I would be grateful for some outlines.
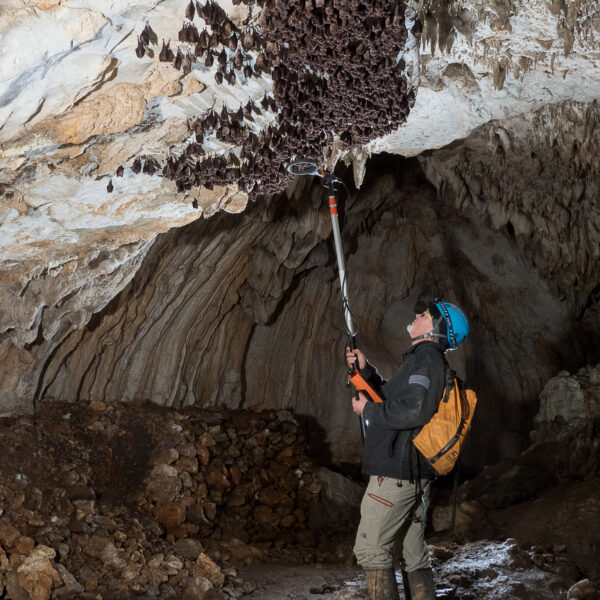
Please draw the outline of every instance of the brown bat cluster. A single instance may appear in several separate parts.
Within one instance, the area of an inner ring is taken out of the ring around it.
[[[292,136],[281,138],[275,148],[273,144],[275,136],[281,136],[281,126],[274,127],[268,126],[256,135],[246,124],[253,121],[253,115],[259,115],[266,109],[274,110],[276,106],[273,96],[265,95],[260,103],[249,102],[236,110],[230,110],[225,106],[219,111],[212,111],[202,119],[197,119],[190,124],[197,141],[190,143],[180,155],[168,157],[162,175],[177,182],[179,192],[194,186],[202,186],[212,190],[214,185],[225,185],[237,183],[239,187],[255,194],[273,193],[279,191],[278,182],[280,178],[289,179],[284,162],[275,150],[282,147],[289,157],[294,150],[295,138],[302,134],[294,130]],[[235,146],[235,150],[223,155],[206,156],[201,141],[213,134],[217,139]],[[277,173],[278,179],[260,181],[260,174],[269,174],[273,172]]]
[[[162,175],[175,181],[180,192],[195,186],[231,185],[235,183],[252,197],[282,191],[291,181],[284,167],[294,155],[321,160],[324,147],[339,139],[348,149],[390,132],[405,122],[415,99],[414,90],[408,90],[403,61],[397,59],[407,40],[403,1],[368,0],[243,0],[245,4],[263,6],[260,26],[238,28],[219,5],[211,0],[203,4],[190,0],[179,36],[180,47],[171,50],[169,41],[164,41],[158,58],[187,73],[196,65],[211,68],[216,64],[215,83],[232,85],[265,74],[273,79],[273,96],[266,95],[261,102],[214,112],[190,122],[190,130],[195,132],[195,139],[179,156],[171,155],[162,169]],[[214,134],[218,139],[235,146],[227,155],[207,156],[204,147],[206,137]],[[149,53],[149,45],[156,36],[147,24],[140,37],[137,54]],[[256,135],[253,120],[267,111],[277,115],[269,126]],[[200,30],[193,21],[197,18],[205,21]]]
[[[158,59],[163,62],[171,62],[175,68],[186,73],[190,72],[194,63],[203,63],[205,67],[210,68],[217,62],[215,79],[218,84],[227,83],[234,86],[237,78],[236,71],[247,79],[262,73],[259,65],[254,70],[252,65],[253,57],[246,52],[259,49],[258,38],[251,29],[242,31],[229,19],[223,9],[216,3],[210,0],[203,5],[190,0],[185,13],[185,20],[178,34],[178,41],[187,44],[174,54],[170,47],[170,42],[164,42]],[[193,21],[196,15],[204,21],[205,26],[200,32]],[[236,53],[232,59],[230,53]]]
[[[407,37],[404,21],[404,2],[384,0],[369,1],[343,0],[298,0],[290,2],[274,2],[263,14],[263,36],[288,44],[290,49],[285,61],[272,70],[275,97],[285,119],[306,124],[314,149],[320,151],[323,145],[331,143],[335,134],[349,146],[361,145],[396,128],[405,121],[414,102],[414,92],[407,93],[407,82],[402,72],[404,64],[395,60],[404,47]]]
[[[147,54],[151,58],[153,58],[154,54],[153,50],[150,47],[151,44],[155,45],[158,43],[157,36],[148,23],[147,23],[141,34],[138,37],[138,45],[136,48],[136,54],[138,58],[143,58]]]

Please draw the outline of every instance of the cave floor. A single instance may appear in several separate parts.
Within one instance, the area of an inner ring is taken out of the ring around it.
[[[320,525],[306,526],[310,511],[323,510],[323,504],[311,502],[322,490],[317,471],[303,453],[304,444],[294,424],[283,414],[271,413],[230,415],[222,409],[192,414],[146,408],[139,419],[140,406],[111,407],[98,402],[89,407],[54,403],[34,417],[0,420],[0,437],[5,451],[0,466],[0,598],[28,600],[39,587],[43,593],[34,597],[86,600],[169,599],[196,600],[355,600],[367,598],[364,576],[354,562],[352,551],[354,520],[345,519],[343,533],[327,532]],[[600,478],[594,478],[551,487],[536,497],[477,518],[472,536],[458,543],[440,534],[428,536],[437,598],[468,600],[555,600],[567,598],[599,599],[598,538]],[[237,448],[252,450],[229,458],[228,466],[222,459]],[[264,433],[267,426],[271,432],[268,443]],[[268,525],[279,518],[279,527]]]
[[[310,600],[342,598],[367,598],[362,575],[360,569],[356,567],[337,567],[318,565],[314,566],[289,564],[285,565],[261,564],[239,568],[239,575],[246,581],[252,582],[258,588],[251,593],[243,597],[251,600],[274,600],[278,599],[295,600]]]
[[[567,598],[567,592],[578,582],[580,593],[569,597],[591,599],[600,597],[593,589],[594,584],[581,583],[583,578],[577,567],[562,553],[541,552],[538,547],[523,547],[513,538],[503,541],[482,540],[464,544],[442,541],[429,545],[433,564],[437,599],[454,600],[557,600]],[[239,568],[238,575],[255,589],[242,597],[257,600],[362,600],[368,598],[363,573],[358,567],[338,567],[325,565],[257,564]],[[396,572],[399,590],[403,590],[399,569]]]

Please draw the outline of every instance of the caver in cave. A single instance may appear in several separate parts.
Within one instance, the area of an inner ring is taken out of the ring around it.
[[[432,465],[414,446],[414,438],[433,417],[444,398],[444,390],[447,385],[445,351],[456,349],[467,338],[469,331],[468,321],[462,310],[452,303],[435,301],[427,307],[421,303],[415,308],[416,318],[407,327],[412,346],[404,353],[402,367],[389,379],[385,381],[360,350],[347,348],[347,361],[350,368],[357,360],[360,373],[383,398],[383,402],[369,402],[369,398],[361,392],[352,401],[354,411],[365,419],[366,430],[362,457],[362,472],[370,478],[361,506],[361,520],[358,528],[354,550],[358,563],[363,567],[371,600],[394,600],[399,598],[392,561],[392,550],[397,534],[401,548],[402,573],[406,597],[416,600],[434,600],[435,591],[428,549],[424,539],[429,487],[436,474]]]

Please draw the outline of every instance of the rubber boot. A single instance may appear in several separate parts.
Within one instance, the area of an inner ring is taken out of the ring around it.
[[[384,569],[368,568],[364,568],[369,598],[371,600],[399,600],[399,595],[393,568]]]
[[[435,600],[435,590],[431,568],[425,568],[406,573],[406,580],[403,577],[403,581],[408,580],[407,600]]]

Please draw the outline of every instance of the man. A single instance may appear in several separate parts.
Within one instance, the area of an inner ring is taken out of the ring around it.
[[[413,322],[407,327],[412,343],[399,370],[386,382],[360,351],[347,349],[347,362],[352,368],[357,362],[360,373],[382,397],[383,403],[370,402],[362,392],[352,400],[354,412],[364,417],[366,429],[362,459],[362,471],[371,477],[361,505],[361,518],[354,549],[358,563],[364,568],[370,600],[395,600],[399,598],[392,562],[392,547],[397,533],[402,541],[402,574],[406,597],[410,600],[430,600],[436,598],[427,546],[424,539],[425,508],[423,500],[435,472],[412,443],[414,437],[436,412],[444,391],[446,375],[445,352],[458,346],[468,336],[468,322],[462,310],[453,304],[435,300],[428,308],[423,303]]]

